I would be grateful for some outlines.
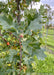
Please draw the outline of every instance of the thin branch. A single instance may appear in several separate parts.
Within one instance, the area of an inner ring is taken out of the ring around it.
[[[21,38],[19,38],[20,50],[20,72],[21,70],[21,66],[22,58],[22,54],[21,43]]]
[[[20,0],[16,0],[17,6],[18,13],[17,18],[19,24],[20,22],[20,9],[19,4],[20,6]]]
[[[18,13],[17,18],[19,26],[20,24],[20,0],[16,0]],[[19,40],[20,48],[20,73],[17,75],[20,75],[22,67],[21,66],[22,58],[22,54],[21,43],[21,38],[19,36]]]

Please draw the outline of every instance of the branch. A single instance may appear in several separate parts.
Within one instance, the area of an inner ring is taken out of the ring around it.
[[[17,18],[17,19],[20,26],[20,0],[16,0],[18,13]],[[22,58],[22,54],[21,43],[21,38],[19,36],[19,40],[20,48],[20,73],[17,75],[20,75],[22,67],[21,66]]]
[[[18,23],[20,23],[20,9],[19,4],[20,6],[20,0],[16,0],[17,6],[18,13],[17,17]],[[19,25],[20,25],[21,24],[19,24]]]
[[[20,50],[20,70],[21,72],[21,68],[22,56],[21,44],[21,38],[19,38]]]

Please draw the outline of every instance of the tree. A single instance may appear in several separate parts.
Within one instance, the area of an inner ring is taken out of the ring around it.
[[[34,61],[33,57],[36,56],[37,56],[38,59],[42,59],[42,60],[44,59],[46,55],[44,53],[45,50],[41,47],[43,41],[42,40],[42,35],[40,31],[41,31],[42,27],[41,16],[37,11],[36,9],[32,9],[32,7],[30,10],[27,8],[31,2],[32,1],[33,1],[37,2],[41,0],[15,0],[17,1],[13,0],[9,0],[11,1],[8,0],[8,3],[6,4],[5,4],[4,8],[9,10],[8,11],[6,14],[6,9],[3,13],[3,11],[1,11],[0,20],[0,31],[1,29],[0,33],[1,31],[0,36],[0,74],[3,75],[9,75],[7,74],[12,75],[12,74],[15,75],[13,74],[18,75],[23,75],[29,73],[27,72],[31,72],[32,74],[33,70],[32,72],[32,67],[31,63]],[[23,16],[25,20],[23,21],[21,21],[21,20]],[[20,11],[24,11],[24,15],[20,13],[22,12]]]
[[[46,37],[47,39],[48,32],[48,28],[51,26],[52,22],[52,17],[53,15],[51,7],[47,4],[43,5],[42,4],[40,8],[42,9],[39,10],[41,15],[42,15],[43,20],[44,28],[46,28],[47,32],[46,30]],[[45,49],[47,45],[47,41],[46,39],[46,44]],[[42,10],[43,10],[43,11],[42,12]]]

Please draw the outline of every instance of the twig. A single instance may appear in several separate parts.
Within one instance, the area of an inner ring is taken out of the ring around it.
[[[21,70],[21,66],[22,58],[22,54],[21,43],[21,38],[19,38],[20,50],[20,72]]]

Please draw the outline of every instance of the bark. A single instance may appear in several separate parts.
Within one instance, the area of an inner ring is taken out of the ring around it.
[[[19,4],[20,6],[20,0],[16,0],[17,6],[18,13],[17,18],[18,23],[21,23],[20,22],[20,9]],[[21,24],[19,24],[19,25],[20,25]]]

